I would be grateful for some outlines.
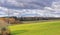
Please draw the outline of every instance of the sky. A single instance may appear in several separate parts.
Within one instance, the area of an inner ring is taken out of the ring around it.
[[[11,16],[24,17],[36,17],[34,16],[39,17],[60,17],[60,0],[0,0],[0,17]]]

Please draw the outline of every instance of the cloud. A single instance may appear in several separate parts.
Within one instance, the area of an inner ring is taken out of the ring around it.
[[[53,2],[51,6],[52,7],[46,7],[43,9],[49,12],[51,16],[54,15],[56,17],[60,17],[60,1],[56,1],[58,2]],[[52,14],[53,15],[51,15],[51,14]]]
[[[0,0],[0,16],[19,16],[19,17],[24,16],[24,17],[27,16],[31,16],[44,17],[60,17],[60,1],[54,0],[27,0],[29,1],[25,0],[24,1],[22,0]],[[10,15],[8,15],[8,14],[9,14]]]
[[[53,0],[0,0],[0,5],[1,7],[5,7],[13,9],[42,9],[46,6],[50,6],[52,4]]]

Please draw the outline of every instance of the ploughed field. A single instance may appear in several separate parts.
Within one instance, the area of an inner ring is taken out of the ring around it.
[[[53,21],[41,22],[37,21],[35,22],[24,22],[27,24],[21,24],[13,25],[9,26],[10,30],[11,30],[11,34],[14,35],[60,35],[60,20],[58,21]]]

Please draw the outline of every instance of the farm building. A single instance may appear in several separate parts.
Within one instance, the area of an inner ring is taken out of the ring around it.
[[[60,20],[60,18],[50,17],[21,17],[17,19],[20,19],[18,20],[25,21],[33,21],[44,20]]]

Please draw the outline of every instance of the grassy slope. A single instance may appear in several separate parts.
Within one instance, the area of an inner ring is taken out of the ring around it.
[[[13,35],[60,35],[60,21],[53,21],[49,22],[41,22],[34,24],[36,23],[30,24],[26,24],[16,25],[10,26],[11,30]]]

